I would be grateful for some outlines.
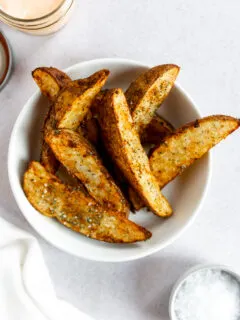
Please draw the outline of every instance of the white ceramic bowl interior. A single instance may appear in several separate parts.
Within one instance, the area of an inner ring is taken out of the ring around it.
[[[175,301],[178,293],[184,283],[188,278],[191,275],[195,273],[205,269],[222,271],[228,274],[234,278],[240,283],[240,275],[234,271],[231,267],[223,265],[211,264],[206,264],[202,265],[198,265],[192,268],[182,275],[178,280],[174,286],[172,290],[171,295],[169,301],[169,316],[171,320],[178,320],[174,311],[175,311]]]
[[[48,100],[37,91],[27,102],[23,108],[13,128],[9,148],[8,167],[10,184],[14,195],[20,209],[27,220],[40,235],[55,246],[74,255],[88,259],[114,262],[132,260],[151,254],[165,247],[176,239],[194,219],[205,195],[210,175],[210,156],[207,155],[197,162],[182,175],[169,184],[163,191],[165,195],[169,200],[174,210],[174,214],[171,218],[164,220],[145,210],[130,215],[130,219],[149,229],[153,234],[152,238],[145,242],[125,245],[121,244],[109,244],[90,239],[72,231],[61,225],[57,221],[43,216],[33,208],[26,198],[22,188],[22,178],[30,160],[39,160],[41,141],[40,131],[43,125],[44,118],[48,108]],[[137,62],[120,59],[99,59],[80,63],[65,70],[73,79],[86,77],[100,69],[105,68],[110,69],[111,73],[106,88],[120,87],[126,89],[132,80],[149,68]],[[177,83],[158,112],[172,123],[176,128],[199,117],[199,113],[192,101]]]

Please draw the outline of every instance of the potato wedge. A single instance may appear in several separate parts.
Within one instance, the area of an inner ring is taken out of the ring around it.
[[[100,137],[99,127],[98,124],[97,119],[92,116],[92,112],[90,110],[85,117],[76,131],[82,134],[83,134],[83,136],[95,146],[98,144]]]
[[[171,135],[166,137],[161,144],[154,149],[153,150],[150,156],[150,167],[159,184],[160,188],[162,188],[169,182],[181,173],[195,161],[200,158],[214,146],[238,128],[240,124],[239,120],[232,117],[221,115],[216,115],[203,118],[190,123],[177,130]]]
[[[159,183],[161,189],[176,177],[182,173],[196,160],[200,158],[211,148],[223,139],[233,131],[237,129],[239,125],[239,120],[226,116],[212,116],[201,119],[186,125],[179,129],[170,136],[165,138],[159,146],[153,149],[150,158],[150,166],[152,171]],[[136,210],[140,210],[144,206],[143,202],[134,189],[129,188],[129,199]]]
[[[54,105],[51,109],[46,119],[44,126],[44,137],[48,131],[56,128],[65,124],[66,128],[76,130],[81,122],[85,117],[88,112],[95,97],[101,89],[101,88],[105,83],[109,74],[109,70],[100,70],[87,78],[78,80],[71,82],[59,92],[58,96],[55,100]]]
[[[98,111],[102,104],[103,100],[103,99],[105,95],[108,90],[109,89],[103,89],[105,90],[101,90],[96,96],[91,106],[91,111],[93,115],[93,116],[97,118],[98,116]]]
[[[32,71],[32,76],[35,81],[40,89],[43,95],[47,96],[52,102],[55,101],[56,98],[63,87],[66,86],[72,81],[68,75],[61,71],[56,68],[50,67],[39,67]]]
[[[33,78],[37,84],[42,94],[48,97],[52,103],[55,101],[61,89],[66,86],[70,85],[71,81],[72,81],[68,75],[61,71],[55,68],[51,67],[40,67],[35,69],[32,73]],[[58,162],[47,144],[43,141],[40,159],[41,159],[41,162],[50,173],[55,173],[58,167]],[[50,106],[50,110],[51,108],[53,106]]]
[[[148,125],[143,132],[141,136],[141,142],[144,144],[155,144],[160,142],[164,137],[173,132],[174,128],[170,123],[159,115],[155,114],[151,121]],[[124,187],[124,191],[127,195],[128,199],[132,206],[133,210],[139,210],[145,206],[144,202],[135,190],[130,186],[126,186],[126,183],[123,182],[124,177],[118,172],[115,172],[119,170],[117,166],[115,166],[113,176],[120,187],[123,191],[122,184]],[[96,99],[94,103],[95,107],[95,113],[97,110],[100,106],[102,102],[101,101],[103,98],[106,91],[104,92],[100,92]]]
[[[161,140],[174,131],[174,128],[171,123],[166,120],[159,115],[155,114],[152,119],[151,121],[144,130],[141,136],[141,142],[144,144],[156,144],[160,142]]]
[[[151,121],[156,111],[160,106],[168,95],[173,86],[180,69],[177,65],[171,64],[167,64],[154,67],[142,74],[134,81],[130,85],[126,92],[126,98],[131,111],[132,117],[136,127],[137,132],[141,135],[144,130]]]
[[[57,171],[59,167],[59,163],[51,149],[48,145],[45,140],[45,135],[46,137],[47,133],[53,129],[55,122],[55,120],[53,106],[51,106],[46,117],[43,128],[43,138],[41,150],[40,159],[41,164],[47,169],[47,171],[53,174]]]
[[[138,211],[142,208],[145,207],[145,203],[144,202],[138,193],[130,186],[128,188],[128,195],[129,201],[132,206],[131,210],[132,209],[134,211]]]
[[[85,116],[89,110],[92,103],[94,99],[104,85],[109,75],[109,70],[100,70],[89,77],[85,79],[78,81],[78,85],[74,85],[62,90],[57,99],[54,105],[54,111],[55,115],[56,127],[61,128],[65,128],[69,129],[76,130]]]
[[[68,128],[76,130],[89,111],[92,102],[105,83],[109,74],[109,70],[100,70],[87,78],[74,81],[62,89],[55,101],[54,105],[50,110],[46,119],[43,130],[43,137],[45,138],[48,132],[59,126],[64,126]],[[51,151],[45,143],[43,143],[41,155],[41,163],[52,173],[56,172],[59,164],[54,157]],[[91,131],[87,134],[93,136]]]
[[[161,140],[174,131],[174,127],[171,124],[171,123],[166,120],[156,113],[148,125],[143,132],[141,136],[141,143],[144,144],[155,144],[160,143]],[[130,186],[128,188],[128,198],[134,210],[138,211],[139,210],[144,207],[145,207],[144,201],[142,200],[140,195]]]
[[[146,240],[151,237],[151,233],[144,228],[130,221],[120,213],[111,211],[102,207],[93,199],[81,190],[64,184],[55,176],[51,174],[38,162],[31,162],[28,169],[24,175],[23,188],[28,199],[34,208],[44,215],[57,219],[62,224],[67,227],[88,237],[102,241],[116,243],[131,243]]]
[[[114,182],[107,170],[103,165],[94,147],[81,135],[71,130],[65,129],[59,129],[48,133],[46,137],[46,141],[49,145],[54,153],[57,159],[65,166],[69,173],[77,177],[84,185],[90,194],[96,201],[102,205],[112,209],[112,210],[122,212],[128,215],[129,213],[129,208],[127,202],[118,186]]]
[[[151,172],[147,156],[141,145],[138,134],[135,129],[123,91],[120,89],[111,89],[104,95],[104,102],[99,110],[99,120],[104,140],[105,146],[112,158],[121,170],[130,184],[140,193],[147,206],[157,215],[164,217],[166,217],[172,214],[172,209],[167,201],[161,193],[157,182]]]
[[[47,171],[53,174],[55,174],[59,167],[59,163],[51,149],[45,141],[43,141],[41,150],[40,159],[41,164],[45,167]]]

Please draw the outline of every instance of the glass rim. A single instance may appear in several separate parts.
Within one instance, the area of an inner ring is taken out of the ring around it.
[[[13,24],[9,22],[7,23],[6,21],[5,23],[14,28],[24,32],[31,31],[36,31],[45,29],[57,24],[60,21],[68,14],[71,9],[73,5],[73,1],[72,0],[71,4],[65,13],[62,15],[56,20],[55,21],[45,25],[45,24],[42,26],[38,24],[39,25],[24,26]]]
[[[8,14],[4,11],[0,9],[0,15],[5,16],[7,20],[8,19],[13,20],[21,22],[35,22],[49,17],[53,14],[57,12],[64,4],[67,0],[62,0],[60,4],[53,10],[47,14],[36,18],[28,19],[19,18],[12,16]],[[71,4],[73,1],[74,0],[71,0]]]
[[[6,67],[4,72],[1,78],[0,79],[0,92],[8,80],[9,76],[11,72],[12,66],[12,54],[11,49],[9,43],[4,34],[1,30],[0,32],[0,38],[3,45],[5,55],[6,59]]]

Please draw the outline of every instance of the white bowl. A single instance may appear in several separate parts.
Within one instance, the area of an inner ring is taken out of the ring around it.
[[[178,238],[183,231],[192,223],[203,201],[206,191],[210,176],[210,156],[207,155],[197,162],[182,175],[169,184],[163,191],[174,209],[174,214],[171,218],[164,220],[145,210],[141,210],[136,214],[131,214],[129,218],[150,230],[153,234],[152,238],[145,242],[127,245],[119,244],[108,244],[87,238],[66,228],[53,219],[49,219],[35,210],[28,201],[22,189],[22,177],[30,160],[39,160],[41,137],[40,132],[48,105],[46,98],[37,91],[27,102],[23,108],[15,124],[11,135],[8,158],[8,168],[10,184],[17,203],[24,216],[32,226],[39,234],[53,245],[67,252],[80,257],[92,260],[118,262],[132,260],[146,256],[164,248]],[[107,88],[118,87],[126,89],[131,81],[138,75],[149,68],[138,62],[121,59],[99,59],[76,64],[65,71],[74,79],[88,76],[98,70],[104,68],[110,69],[111,73],[107,84]],[[180,86],[176,84],[165,103],[160,109],[160,113],[176,127],[200,117],[199,112],[192,101]]]
[[[191,275],[201,270],[207,269],[212,270],[216,270],[223,271],[236,279],[239,283],[240,285],[240,275],[237,273],[229,266],[214,264],[204,264],[202,265],[198,265],[192,268],[183,274],[178,280],[174,286],[171,293],[169,301],[169,316],[171,320],[178,320],[175,314],[175,302],[177,295],[183,284],[188,278]]]

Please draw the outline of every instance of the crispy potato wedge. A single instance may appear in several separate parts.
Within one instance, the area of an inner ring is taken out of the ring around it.
[[[141,136],[141,140],[142,144],[156,144],[160,142],[161,140],[174,131],[174,128],[171,123],[166,120],[157,114],[155,114],[151,121],[148,125],[143,132]],[[128,188],[128,198],[134,210],[137,211],[144,207],[145,207],[144,201],[142,200],[140,195],[130,186]]]
[[[171,123],[166,120],[157,114],[155,114],[152,119],[151,121],[144,130],[141,136],[141,142],[144,144],[156,144],[160,142],[161,140],[174,131],[174,128]]]
[[[81,135],[71,130],[65,129],[60,129],[48,133],[46,140],[58,160],[65,166],[69,173],[77,177],[84,185],[93,198],[102,205],[112,209],[112,210],[121,212],[128,216],[129,212],[129,208],[127,202],[118,186],[114,182],[107,170],[103,165],[94,147]]]
[[[80,124],[80,125],[76,131],[80,133],[95,146],[98,144],[100,137],[99,127],[98,124],[97,119],[92,116],[92,112],[90,111],[89,111],[86,116]]]
[[[100,70],[89,77],[85,79],[78,81],[78,85],[74,85],[62,90],[57,99],[54,105],[54,111],[55,115],[56,127],[61,128],[65,128],[69,129],[76,130],[85,116],[89,110],[94,99],[104,85],[109,75],[109,70]]]
[[[160,145],[153,150],[150,156],[150,167],[159,184],[160,188],[162,188],[169,182],[181,173],[195,161],[200,158],[214,146],[238,128],[240,124],[239,120],[232,117],[221,115],[216,115],[203,118],[190,123],[177,130],[171,135],[167,136]]]
[[[170,137],[165,139],[152,153],[150,160],[150,165],[155,176],[159,182],[160,188],[162,188],[180,174],[196,160],[203,156],[208,150],[223,139],[232,132],[232,128],[237,129],[237,121],[239,120],[224,116],[211,116],[197,121],[187,125],[177,130],[176,135],[174,132]],[[140,210],[144,205],[142,200],[135,190],[129,187],[129,199],[135,210]],[[198,130],[198,124],[201,124]]]
[[[46,119],[43,130],[44,141],[48,132],[58,127],[64,126],[71,129],[76,130],[87,114],[95,97],[105,83],[109,74],[109,70],[100,70],[87,78],[74,81],[67,86],[63,88],[57,97],[53,106],[50,110]],[[43,143],[41,155],[41,163],[52,173],[56,172],[59,164],[54,157],[51,151],[45,143]],[[94,133],[95,128],[93,122],[91,131],[86,133],[87,129],[84,132],[93,139],[95,138]]]
[[[96,96],[92,104],[91,109],[93,116],[97,118],[98,116],[98,111],[101,106],[103,102],[103,99],[105,95],[108,90],[109,89],[103,89],[105,90],[101,90]]]
[[[47,171],[53,174],[55,174],[59,167],[59,163],[51,149],[45,141],[43,141],[42,144],[40,159],[41,164],[45,167]]]
[[[61,89],[66,86],[70,85],[71,81],[72,81],[68,75],[61,71],[55,68],[51,67],[40,67],[35,69],[32,73],[33,78],[37,84],[43,95],[47,96],[51,102],[55,101]],[[48,145],[43,141],[41,153],[41,162],[50,173],[55,173],[58,167],[58,162],[55,157]],[[47,118],[51,115],[48,114]],[[53,106],[50,106],[50,110],[51,108]]]
[[[116,243],[131,243],[146,240],[151,237],[151,233],[143,227],[137,225],[118,212],[113,212],[101,206],[93,199],[81,190],[64,184],[55,176],[51,174],[38,162],[31,162],[28,169],[24,175],[23,188],[28,199],[34,208],[44,215],[57,219],[62,224],[67,227],[88,237],[102,241]]]
[[[157,114],[155,114],[151,121],[148,125],[143,132],[141,136],[141,142],[144,144],[155,144],[160,142],[164,137],[173,132],[174,128],[171,123],[166,120]],[[137,211],[146,206],[145,205],[144,202],[135,190],[130,186],[126,186],[125,179],[122,175],[118,173],[119,170],[117,166],[115,166],[113,174],[115,180],[123,191],[127,194],[129,200],[132,206],[132,209]],[[100,92],[96,98],[94,102],[95,108],[94,107],[96,113],[100,105],[106,91],[104,92]]]
[[[101,88],[105,83],[109,74],[109,70],[100,70],[89,77],[84,79],[77,80],[71,83],[60,91],[58,96],[55,101],[54,105],[51,109],[46,119],[44,126],[44,136],[50,131],[58,127],[66,126],[66,128],[76,130],[85,117],[88,112],[95,97],[101,89]]]
[[[57,171],[59,167],[59,163],[51,149],[48,145],[45,140],[45,137],[49,131],[53,130],[55,126],[55,120],[53,106],[51,106],[46,117],[43,128],[43,138],[40,159],[41,164],[47,169],[47,171],[53,174]]]
[[[120,89],[112,89],[107,92],[104,97],[104,102],[99,110],[99,120],[104,140],[105,146],[112,158],[121,170],[130,184],[140,193],[147,206],[156,214],[163,217],[166,217],[172,214],[172,209],[167,201],[161,193],[157,182],[151,172],[147,156],[141,145],[137,131],[135,129],[123,91]]]
[[[136,127],[137,132],[141,135],[144,130],[151,121],[156,111],[160,106],[168,95],[173,86],[180,69],[177,65],[171,64],[167,64],[154,67],[142,74],[134,81],[130,85],[126,92],[126,98],[131,111],[132,117]]]
[[[69,174],[67,170],[64,166],[60,164],[60,165],[56,173],[55,172],[56,177],[58,177],[61,181],[62,183],[73,186],[78,188],[86,193],[87,191],[83,184],[75,177]]]
[[[39,67],[32,71],[32,76],[35,81],[40,89],[43,95],[47,96],[52,102],[55,101],[56,98],[63,87],[68,85],[72,81],[68,75],[61,71],[55,68],[51,67]]]
[[[131,210],[132,209],[134,211],[138,211],[142,208],[145,207],[145,203],[144,202],[138,193],[130,186],[128,188],[128,196],[130,203],[132,206]]]

